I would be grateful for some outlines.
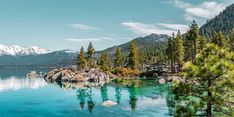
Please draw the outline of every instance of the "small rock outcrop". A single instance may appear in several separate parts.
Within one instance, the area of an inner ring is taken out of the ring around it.
[[[58,69],[55,69],[51,71],[48,72],[44,77],[44,79],[48,82],[53,82],[57,81],[66,82],[109,82],[110,78],[109,75],[103,72],[96,68],[94,68],[78,70],[71,68],[62,68]]]
[[[164,84],[169,82],[180,81],[184,82],[184,78],[180,76],[178,76],[171,74],[166,74],[162,76],[160,76],[158,77],[158,81],[160,84]]]
[[[158,82],[161,84],[165,84],[166,82],[167,81],[163,78],[160,78]]]
[[[35,78],[39,76],[36,71],[31,71],[25,75],[27,76],[25,77],[30,78]]]

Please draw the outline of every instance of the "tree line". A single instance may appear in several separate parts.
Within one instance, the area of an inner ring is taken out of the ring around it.
[[[85,48],[81,47],[80,52],[77,57],[77,67],[80,69],[96,67],[98,67],[105,72],[110,72],[115,68],[117,69],[125,66],[126,67],[130,68],[132,70],[138,70],[139,66],[139,52],[137,46],[137,44],[135,40],[132,40],[128,51],[129,54],[124,58],[121,48],[117,47],[116,50],[113,64],[112,62],[109,55],[107,51],[102,52],[102,53],[99,58],[95,58],[95,50],[91,42],[90,42],[86,53],[84,49]],[[127,62],[125,63],[124,61],[126,60]]]
[[[167,56],[170,61],[171,67],[171,72],[174,73],[177,71],[177,72],[181,72],[183,64],[188,61],[190,61],[194,62],[196,58],[197,54],[199,54],[205,47],[208,43],[212,43],[215,44],[220,47],[226,47],[232,50],[233,52],[234,48],[234,29],[226,36],[223,35],[222,32],[213,32],[213,36],[208,38],[209,37],[207,37],[200,35],[198,24],[194,21],[191,24],[189,29],[188,32],[183,35],[182,36],[179,30],[175,36],[174,32],[171,37],[168,40],[166,51]]]

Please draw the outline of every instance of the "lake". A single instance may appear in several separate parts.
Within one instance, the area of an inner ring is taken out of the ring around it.
[[[77,88],[75,84],[58,83],[49,84],[45,82],[43,78],[31,79],[26,78],[26,73],[33,69],[20,68],[22,69],[9,69],[0,69],[0,117],[48,117],[54,116],[81,117],[90,117],[88,116],[102,117],[168,117],[173,115],[173,108],[174,104],[173,100],[173,96],[171,92],[171,86],[168,84],[159,84],[153,80],[126,81],[128,82],[114,83],[114,82],[106,84],[100,87],[86,88]],[[115,101],[118,104],[113,106],[107,107],[102,105],[102,103],[107,100]],[[44,72],[48,71],[50,69],[35,69],[33,70]]]

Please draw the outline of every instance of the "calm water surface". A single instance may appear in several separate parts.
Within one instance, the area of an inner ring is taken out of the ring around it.
[[[0,69],[0,117],[50,117],[54,116],[69,117],[84,117],[88,116],[107,117],[166,117],[170,116],[173,112],[173,95],[171,94],[170,85],[167,84],[163,85],[158,84],[154,81],[145,81],[121,83],[118,84],[114,83],[105,84],[105,85],[101,87],[89,88],[76,88],[69,84],[49,84],[45,82],[43,78],[33,79],[27,79],[25,76],[26,73],[33,69]],[[118,104],[110,107],[106,107],[101,104],[106,100],[112,100],[118,103]],[[49,69],[34,69],[37,71],[45,72]]]

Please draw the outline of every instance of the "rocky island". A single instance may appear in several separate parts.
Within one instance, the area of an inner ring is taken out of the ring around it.
[[[81,82],[108,82],[112,79],[116,78],[116,76],[112,74],[103,72],[100,69],[96,68],[82,69],[78,70],[73,68],[62,68],[58,69],[55,69],[48,72],[44,77],[45,81],[46,81],[50,83],[55,82],[68,82],[72,83]]]

